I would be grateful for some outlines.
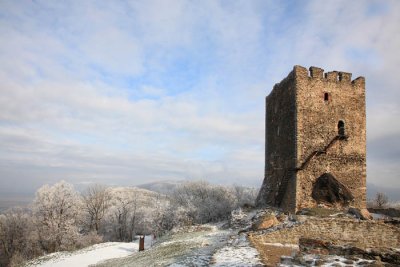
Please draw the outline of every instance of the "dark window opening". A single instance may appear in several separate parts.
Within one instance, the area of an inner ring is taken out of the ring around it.
[[[329,101],[329,93],[324,93],[324,101]]]
[[[338,135],[341,136],[345,136],[345,126],[343,121],[341,119],[338,123]]]

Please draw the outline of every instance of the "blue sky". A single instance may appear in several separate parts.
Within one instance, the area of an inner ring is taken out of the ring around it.
[[[326,71],[339,70],[353,72],[353,78],[364,75],[367,81],[368,183],[400,189],[400,128],[399,83],[398,67],[400,63],[400,1],[207,1],[161,0],[157,1],[0,1],[0,12],[0,191],[17,192],[32,192],[45,183],[53,183],[62,179],[78,185],[93,183],[132,185],[162,180],[181,180],[204,179],[214,183],[259,186],[263,179],[264,157],[264,99],[274,85],[285,77],[295,65],[323,67]]]

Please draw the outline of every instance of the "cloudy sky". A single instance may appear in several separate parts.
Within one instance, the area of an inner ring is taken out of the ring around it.
[[[365,75],[367,83],[368,184],[400,189],[400,92],[398,88],[400,83],[400,1],[394,1],[200,1],[169,0],[149,1],[73,1],[1,0],[0,9],[0,192],[33,192],[42,185],[63,179],[78,186],[93,183],[132,185],[155,181],[203,179],[220,184],[240,184],[258,186],[262,184],[264,163],[264,99],[274,85],[287,75],[295,65],[323,67],[326,71],[341,70],[353,73],[353,78]]]

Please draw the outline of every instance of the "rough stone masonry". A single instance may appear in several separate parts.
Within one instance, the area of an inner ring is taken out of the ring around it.
[[[364,208],[366,203],[366,123],[365,100],[365,80],[363,76],[351,81],[351,73],[334,71],[325,73],[323,69],[316,67],[310,67],[309,71],[301,66],[294,66],[293,70],[288,76],[275,86],[266,99],[265,173],[264,180],[257,199],[258,205],[267,205],[279,207],[292,213],[304,208],[315,207],[321,204],[337,208],[344,208],[350,206],[358,208]]]

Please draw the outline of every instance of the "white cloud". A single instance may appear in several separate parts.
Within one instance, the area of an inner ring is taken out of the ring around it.
[[[320,66],[328,71],[336,69],[353,72],[354,76],[363,75],[367,77],[367,91],[368,137],[370,142],[382,142],[386,137],[399,136],[400,124],[397,119],[400,109],[398,104],[400,76],[396,73],[400,60],[397,50],[400,44],[397,26],[400,22],[400,5],[395,1],[384,2],[389,8],[370,14],[368,6],[376,2],[355,1],[327,2],[314,1],[304,4],[246,1],[233,2],[205,1],[197,3],[177,1],[96,2],[72,3],[46,2],[0,2],[0,88],[0,139],[5,145],[0,148],[2,184],[13,178],[40,184],[47,179],[70,179],[76,182],[97,180],[140,184],[145,179],[206,178],[212,181],[255,184],[262,181],[264,154],[264,99],[274,84],[284,78],[295,64]],[[377,157],[369,157],[370,181],[377,181],[379,172],[388,166],[377,164],[388,155],[376,153]],[[393,171],[386,179],[397,186],[397,174]],[[388,146],[390,157],[397,158],[395,149]],[[371,143],[370,155],[376,151],[376,145]]]
[[[136,76],[140,74],[144,71],[142,50],[141,46],[136,39],[126,33],[121,32],[121,30],[114,28],[104,28],[91,34],[88,39],[83,41],[81,53],[88,57],[88,65],[94,65],[102,70],[106,72],[110,72],[114,74]]]

